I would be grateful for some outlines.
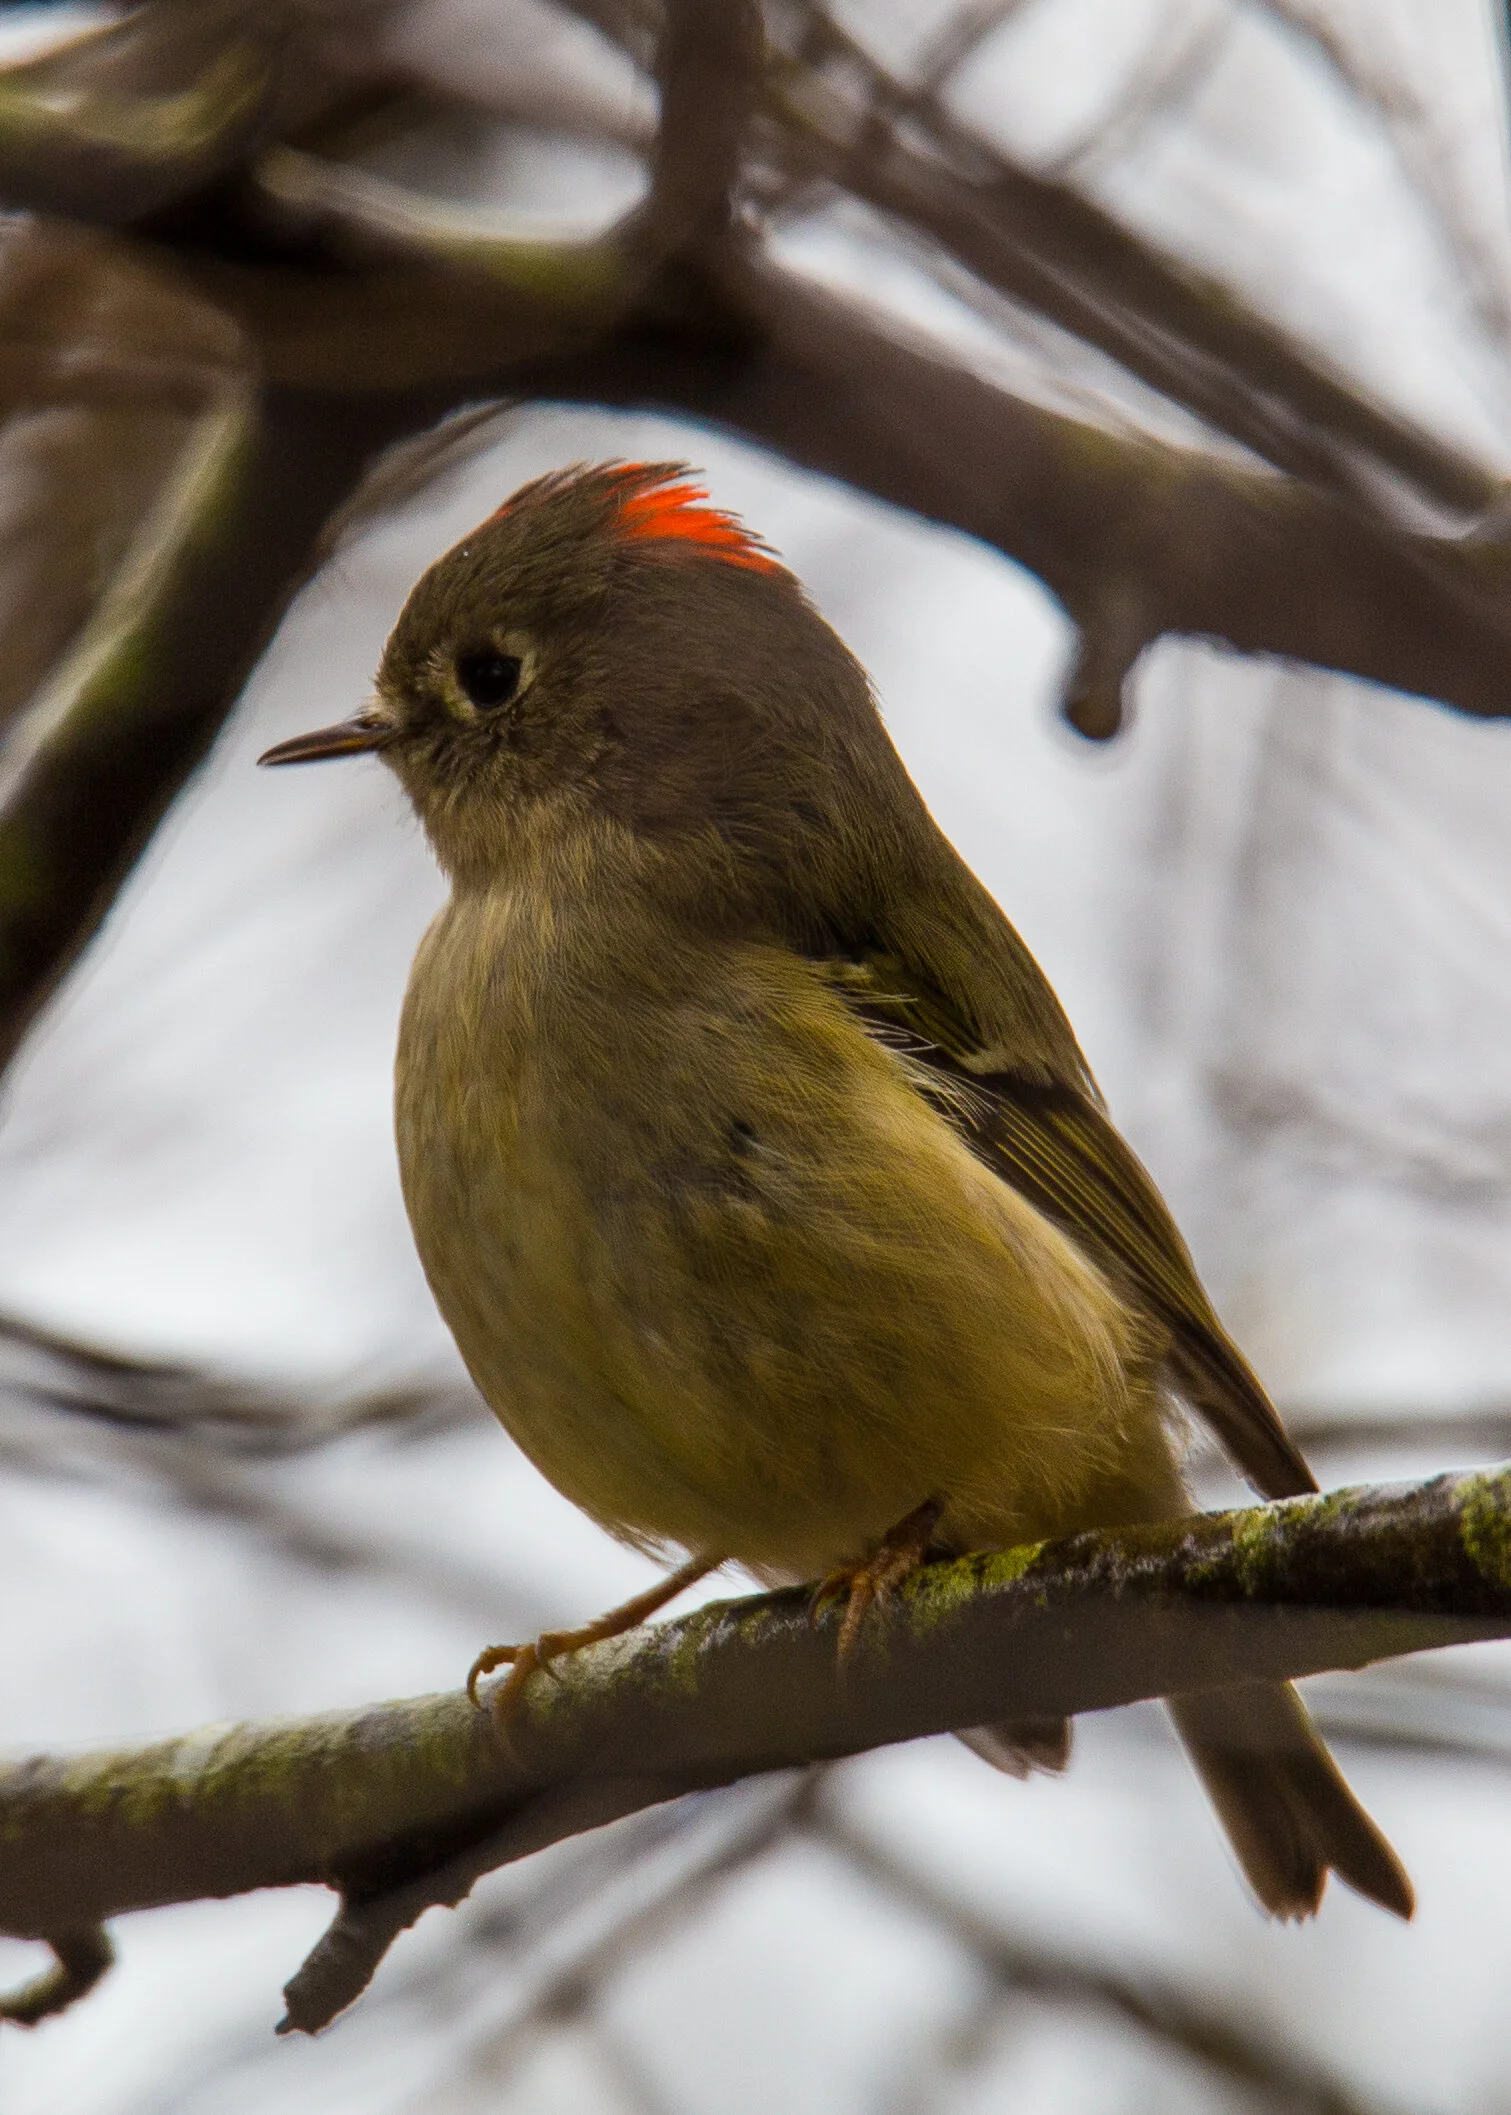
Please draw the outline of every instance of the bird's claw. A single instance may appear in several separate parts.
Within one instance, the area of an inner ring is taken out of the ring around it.
[[[559,1683],[561,1678],[554,1665],[556,1659],[585,1641],[580,1633],[545,1633],[533,1643],[487,1647],[475,1659],[466,1681],[467,1694],[475,1707],[489,1709],[496,1733],[503,1737],[529,1678],[539,1670]],[[508,1678],[492,1693],[485,1706],[478,1694],[478,1682],[504,1664],[511,1668]]]
[[[488,1709],[501,1744],[508,1745],[507,1728],[531,1675],[540,1670],[561,1681],[553,1663],[566,1654],[619,1635],[647,1620],[684,1590],[724,1562],[720,1555],[694,1556],[652,1588],[588,1624],[573,1630],[542,1633],[532,1644],[487,1646],[475,1659],[467,1677],[466,1692],[474,1707]],[[478,1694],[478,1683],[499,1666],[510,1666],[510,1675],[484,1703]]]
[[[494,1645],[483,1649],[476,1657],[467,1675],[465,1689],[470,1702],[479,1709],[483,1708],[478,1692],[478,1683],[500,1666],[516,1663],[523,1652],[530,1651],[534,1648],[509,1645]]]
[[[868,1558],[836,1567],[820,1581],[809,1600],[808,1615],[810,1626],[815,1628],[829,1604],[840,1597],[846,1602],[837,1643],[837,1657],[842,1668],[854,1660],[865,1615],[873,1605],[886,1601],[900,1583],[925,1562],[932,1533],[943,1507],[932,1499],[909,1514],[891,1530]]]

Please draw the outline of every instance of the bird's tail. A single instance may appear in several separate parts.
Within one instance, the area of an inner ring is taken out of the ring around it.
[[[1330,1870],[1362,1895],[1402,1918],[1410,1918],[1415,1904],[1411,1883],[1392,1847],[1355,1798],[1292,1685],[1252,1682],[1168,1698],[1171,1715],[1253,1890],[1270,1915],[1301,1919],[1316,1912]]]

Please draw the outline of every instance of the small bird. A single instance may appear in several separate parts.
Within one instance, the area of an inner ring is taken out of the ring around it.
[[[1272,1497],[1318,1488],[1263,1389],[1216,1317],[1165,1203],[1113,1125],[1058,999],[1014,928],[932,820],[883,727],[866,674],[772,551],[672,463],[578,465],[530,482],[419,579],[385,648],[373,700],[351,720],[270,749],[264,764],[377,752],[402,782],[450,883],[450,899],[420,943],[404,1004],[396,1068],[396,1136],[408,1216],[433,1293],[482,1396],[550,1482],[619,1538],[688,1558],[664,1583],[593,1625],[480,1655],[471,1679],[512,1661],[507,1694],[556,1653],[639,1622],[695,1578],[731,1559],[768,1582],[816,1579],[846,1602],[839,1649],[852,1650],[867,1609],[924,1558],[1190,1514],[1177,1443],[1182,1403],[1206,1418],[1249,1481]],[[1391,1847],[1354,1798],[1291,1686],[1257,1682],[1170,1699],[1170,1711],[1261,1905],[1282,1918],[1315,1912],[1330,1870],[1386,1909],[1410,1916],[1412,1888]],[[1069,1724],[1007,1723],[961,1736],[1007,1770],[1065,1765]]]

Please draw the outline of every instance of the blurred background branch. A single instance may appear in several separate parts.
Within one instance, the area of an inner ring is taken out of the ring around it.
[[[1507,718],[1511,528],[1496,413],[1444,420],[1255,267],[1239,227],[1218,263],[1117,173],[1207,125],[1238,39],[1263,40],[1375,134],[1497,360],[1509,311],[1503,219],[1466,186],[1434,79],[1404,63],[1380,11],[1320,0],[1176,0],[1105,12],[1075,0],[709,6],[620,0],[416,7],[393,0],[147,0],[70,25],[0,75],[0,677],[0,1064],[37,1028],[214,741],[303,582],[331,578],[510,447],[523,404],[671,415],[691,456],[749,439],[805,493],[823,478],[1028,566],[1072,620],[1059,705],[1083,736],[1115,735],[1170,637],[1367,680],[1480,721]],[[569,1796],[490,1849],[494,1860],[586,1824],[393,1962],[350,2030],[412,2048],[481,1989],[449,2109],[492,2108],[555,2049],[588,2050],[595,2107],[681,2108],[613,1997],[761,1876],[808,1856],[865,1894],[861,1925],[902,1915],[954,1961],[953,2018],[865,2106],[946,2106],[1052,2014],[1160,2054],[1148,2105],[1199,2078],[1213,2105],[1380,2109],[1363,2049],[1323,2062],[1292,2031],[1300,2000],[1183,1966],[1114,1973],[1117,1939],[993,1921],[864,1821],[862,1762],[686,1794],[687,1770]],[[0,1466],[84,1591],[103,1508],[134,1506],[163,1568],[200,1582],[229,1558],[309,1597],[257,1647],[283,1675],[328,1607],[352,1611],[299,1710],[328,1699],[403,1689],[363,1673],[362,1641],[426,1621],[445,1669],[506,1622],[526,1636],[591,1599],[569,1525],[551,1515],[555,1587],[520,1493],[471,1542],[454,1527],[477,1469],[507,1454],[454,1369],[240,1378],[239,1357],[127,1356],[35,1315],[12,1294],[0,1335]],[[1505,1305],[1492,1254],[1506,1151],[1493,1091],[1437,1124],[1442,1078],[1416,1079],[1408,914],[1367,975],[1334,894],[1312,882],[1313,799],[1337,795],[1343,711],[1321,675],[1274,675],[1258,739],[1240,668],[1209,715],[1154,685],[1168,783],[1151,837],[1188,925],[1214,912],[1181,849],[1254,803],[1232,863],[1245,907],[1274,900],[1286,976],[1321,958],[1345,1027],[1308,1032],[1304,1087],[1258,1095],[1286,980],[1245,954],[1258,914],[1212,931],[1231,984],[1203,1086],[1245,1155],[1190,1188],[1247,1263],[1270,1217],[1305,1226],[1306,1200],[1267,1171],[1297,1136],[1335,1190],[1395,1149],[1388,1121],[1361,1107],[1349,1028],[1378,990],[1413,1101],[1400,1186],[1472,1221],[1473,1256],[1433,1278],[1450,1330],[1458,1281]],[[1302,1359],[1287,1414],[1326,1476],[1511,1451],[1510,1368],[1456,1394],[1425,1358],[1371,1389]],[[343,1919],[294,1995],[310,2025],[349,1997],[406,1919],[487,1868],[474,1843],[376,1839],[389,1816],[363,1779],[357,1835],[307,1845],[291,1876],[350,1883]],[[1505,1774],[1511,1714],[1495,1672],[1452,1656],[1317,1685],[1318,1714],[1378,1764],[1413,1756]],[[55,1955],[11,2009],[34,2021],[83,1992],[109,1959],[97,1918],[156,1893],[113,1884],[109,1845],[62,1929],[55,1870],[34,1870]],[[1370,1589],[1418,1643],[1471,1634],[1416,1514]],[[1014,79],[1070,81],[1139,15],[1116,90],[1042,138],[1004,119]],[[1352,794],[1350,853],[1363,897],[1442,879],[1424,830],[1381,877],[1397,813]],[[1495,890],[1446,870],[1434,949],[1494,982]],[[1349,1665],[1406,1641],[1338,1615],[1326,1535],[1296,1573],[1331,1644],[1295,1667]],[[762,1645],[735,1686],[741,1730],[715,1775],[862,1747],[856,1727],[756,1749],[745,1736],[767,1692]],[[253,960],[259,994],[333,888],[334,865],[291,856],[278,950]],[[236,1791],[207,1752],[172,1747],[188,1791],[147,1830],[161,1873],[194,1801]],[[994,815],[1067,898],[1083,880],[1051,841],[1033,796]],[[1442,747],[1381,689],[1351,722],[1430,760]],[[346,1121],[341,1095],[279,1104],[294,1159]],[[104,1043],[100,1074],[168,1030],[148,979],[141,1014]],[[17,1632],[62,1700],[50,1635],[86,1618],[64,1601]],[[1196,1004],[1177,949],[1136,991],[1186,1021]],[[154,2082],[140,2106],[196,2115],[222,2092],[206,2055],[203,2086]],[[948,691],[956,605],[944,594],[926,624],[931,686]],[[234,1128],[261,1090],[262,1044],[214,1088]],[[571,212],[538,213],[523,178],[550,159],[573,173]],[[961,1695],[903,1723],[904,1682],[865,1739],[958,1722]],[[259,2111],[283,2099],[254,2044],[225,2058]],[[86,1241],[71,1268],[102,1287],[102,1340],[129,1307]],[[91,1091],[36,1038],[70,1131]],[[1010,803],[1025,749],[1007,732],[981,775]],[[480,1751],[479,1801],[467,1825],[499,1825],[495,1758]],[[1382,1290],[1346,1318],[1359,1340],[1388,1335]],[[1121,811],[1085,778],[1075,798],[1111,838]],[[79,1782],[41,1762],[66,1836]],[[404,914],[374,892],[351,928],[399,927]],[[268,1619],[250,1586],[224,1617],[250,1634]],[[154,1189],[122,1204],[150,1256]],[[758,1957],[800,1958],[801,1910]],[[464,1748],[480,1730],[452,1700],[435,1708]],[[1486,60],[1507,51],[1504,8],[1488,2]],[[67,1209],[67,1181],[42,1172],[43,1219]],[[354,1724],[402,1749],[413,1720]],[[877,507],[859,518],[873,559],[890,531]],[[1135,1720],[1118,1764],[1158,1752]],[[1351,287],[1365,264],[1336,249],[1326,267]],[[166,1296],[197,1318],[205,1280]],[[125,1969],[81,2016],[105,2018]],[[312,973],[340,983],[351,947]]]
[[[15,226],[7,250],[18,309],[10,325],[11,435],[39,404],[78,425],[84,391],[138,394],[138,417],[88,434],[88,473],[49,480],[50,506],[113,475],[119,572],[108,596],[74,544],[53,589],[59,616],[17,659],[22,671],[93,617],[11,744],[0,825],[0,1056],[11,1051],[93,929],[182,781],[200,758],[309,562],[321,528],[382,446],[428,425],[464,391],[568,395],[694,411],[1025,560],[1061,598],[1083,632],[1065,708],[1079,731],[1101,739],[1121,724],[1124,682],[1149,644],[1172,632],[1347,670],[1483,715],[1504,713],[1511,598],[1497,475],[1369,398],[1231,292],[1177,264],[1069,186],[1021,168],[947,114],[943,95],[997,15],[954,24],[911,83],[888,71],[811,0],[782,0],[762,17],[755,8],[583,6],[580,11],[658,74],[661,110],[642,197],[604,233],[574,241],[525,238],[363,169],[359,150],[427,112],[383,66],[366,82],[332,65],[319,11],[153,0],[112,26],[0,77],[0,181],[13,200],[128,230],[113,237],[51,222]],[[1248,453],[1171,446],[1069,421],[906,342],[876,314],[807,289],[765,252],[765,235],[816,194],[849,195],[901,226],[933,267],[946,263],[1070,332]],[[127,552],[119,539],[155,481],[159,497]],[[59,289],[51,309],[34,306],[38,273]]]

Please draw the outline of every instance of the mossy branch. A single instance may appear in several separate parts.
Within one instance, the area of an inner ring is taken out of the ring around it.
[[[1094,1534],[927,1567],[868,1622],[858,1660],[840,1676],[832,1615],[811,1626],[802,1590],[727,1602],[573,1656],[528,1689],[507,1753],[460,1691],[282,1723],[218,1726],[149,1746],[73,1757],[37,1756],[0,1766],[0,1931],[65,1947],[125,1910],[319,1880],[341,1891],[342,1910],[288,1990],[288,2026],[314,2031],[359,1995],[392,1939],[431,1905],[460,1902],[480,1875],[559,1839],[685,1792],[1000,1717],[1059,1716],[1242,1679],[1293,1677],[1511,1632],[1511,1467],[1390,1488],[1362,1487],[1168,1525]]]

